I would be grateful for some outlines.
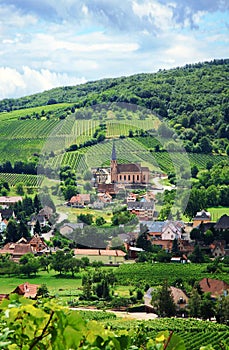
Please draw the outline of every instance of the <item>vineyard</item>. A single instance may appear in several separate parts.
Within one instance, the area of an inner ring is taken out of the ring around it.
[[[158,263],[152,264],[146,263],[142,264],[138,263],[139,264],[124,264],[119,267],[115,272],[119,284],[124,285],[139,285],[149,284],[154,286],[161,284],[163,280],[167,280],[169,285],[172,285],[176,281],[178,277],[185,282],[198,281],[205,277],[209,277],[209,273],[206,272],[206,264],[174,264]],[[222,272],[211,275],[211,278],[219,279],[229,283],[229,275],[227,270],[226,272]]]
[[[43,180],[43,176],[41,175],[36,175],[22,174],[4,173],[0,173],[0,181],[7,181],[10,186],[14,186],[19,182],[24,184],[28,187],[32,187],[36,188],[40,186]]]
[[[159,332],[168,330],[173,331],[183,339],[185,344],[186,350],[199,350],[201,346],[212,345],[215,350],[219,350],[224,349],[221,344],[229,345],[229,326],[217,324],[211,322],[192,319],[166,318],[162,319],[157,319],[143,322],[137,321],[120,320],[120,319],[104,322],[106,326],[115,331],[122,330],[127,330],[133,339],[138,337],[149,339],[154,339]]]
[[[6,120],[8,121],[11,120],[17,120],[20,118],[28,116],[35,116],[36,114],[41,115],[41,114],[43,110],[45,114],[50,113],[56,113],[60,111],[63,111],[68,108],[71,108],[72,104],[73,103],[61,103],[59,104],[47,105],[28,108],[16,110],[9,112],[4,112],[0,113],[0,121],[2,122]]]

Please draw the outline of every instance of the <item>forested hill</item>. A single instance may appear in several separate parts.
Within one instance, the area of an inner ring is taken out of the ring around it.
[[[222,59],[202,63],[186,65],[185,67],[168,70],[162,70],[153,74],[139,74],[127,77],[105,79],[76,86],[56,88],[45,92],[17,99],[7,99],[0,101],[0,111],[9,111],[22,108],[33,107],[65,102],[72,102],[76,108],[109,102],[126,102],[140,105],[150,109],[162,116],[169,119],[171,124],[186,141],[190,140],[192,144],[196,141],[205,136],[218,142],[213,146],[216,151],[218,147],[224,150],[228,143],[227,141],[229,118],[229,59]]]

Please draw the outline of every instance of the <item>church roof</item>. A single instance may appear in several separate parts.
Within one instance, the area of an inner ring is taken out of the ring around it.
[[[141,172],[141,166],[139,164],[131,163],[129,164],[118,164],[117,168],[117,172],[120,173],[126,173],[137,172]]]

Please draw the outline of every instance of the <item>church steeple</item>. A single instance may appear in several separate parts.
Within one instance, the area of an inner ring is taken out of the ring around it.
[[[116,153],[115,144],[113,140],[112,151],[111,160],[114,161],[116,161],[117,160],[116,155]]]
[[[115,144],[113,140],[112,150],[111,159],[110,169],[111,167],[111,183],[117,182],[117,162],[116,153]]]

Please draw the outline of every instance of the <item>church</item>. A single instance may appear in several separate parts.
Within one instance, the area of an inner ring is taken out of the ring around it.
[[[122,164],[118,164],[117,161],[116,153],[115,144],[113,143],[110,168],[110,182],[112,183],[123,184],[145,184],[149,183],[149,176],[150,172],[148,167],[141,167],[141,165],[137,163]]]

